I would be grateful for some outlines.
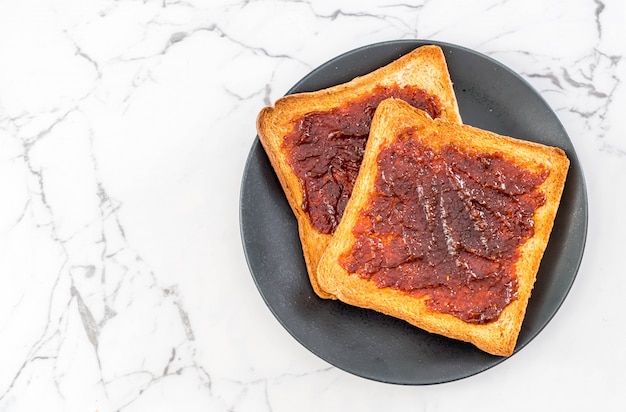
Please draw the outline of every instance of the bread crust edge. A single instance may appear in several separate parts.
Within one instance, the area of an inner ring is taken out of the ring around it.
[[[439,46],[427,45],[417,48],[385,66],[345,83],[317,91],[287,95],[277,100],[273,106],[264,107],[258,114],[256,125],[258,136],[282,187],[296,219],[308,275],[314,292],[321,298],[332,299],[337,298],[322,288],[317,279],[317,266],[324,251],[332,238],[332,235],[320,233],[312,226],[308,217],[301,207],[304,192],[301,182],[290,167],[285,153],[282,147],[284,136],[293,130],[295,120],[312,111],[323,111],[342,106],[348,101],[357,99],[372,92],[376,86],[411,85],[421,88],[438,98],[442,112],[442,118],[452,122],[461,123],[461,117],[443,52]]]
[[[318,265],[318,279],[322,287],[345,303],[377,311],[405,320],[411,324],[427,331],[470,343],[484,351],[497,356],[509,356],[513,353],[540,265],[554,222],[569,167],[569,160],[561,149],[499,135],[469,126],[451,124],[438,119],[433,121],[428,115],[396,99],[388,99],[380,104],[374,118],[364,161],[351,198],[348,203],[345,214]],[[378,288],[372,280],[364,280],[356,274],[348,273],[338,262],[338,257],[346,251],[350,250],[355,240],[351,231],[356,221],[359,211],[366,206],[377,172],[376,161],[380,148],[396,135],[387,131],[415,125],[428,128],[437,135],[431,139],[437,145],[450,141],[461,146],[500,152],[517,163],[533,170],[539,167],[548,167],[551,172],[539,188],[546,196],[546,203],[534,212],[535,232],[519,249],[520,256],[515,266],[518,283],[518,297],[506,306],[496,320],[485,324],[471,324],[451,315],[428,310],[425,303],[427,297],[417,298],[400,291],[389,288]],[[447,132],[465,132],[450,140]]]

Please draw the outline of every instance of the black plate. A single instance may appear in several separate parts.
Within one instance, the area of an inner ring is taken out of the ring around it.
[[[471,345],[424,332],[400,320],[371,311],[349,306],[337,301],[323,300],[315,295],[309,283],[299,241],[296,221],[265,153],[257,138],[253,144],[244,172],[241,190],[240,211],[241,234],[248,264],[259,291],[273,314],[292,336],[312,352],[329,363],[356,375],[383,382],[414,385],[440,383],[468,377],[501,363],[505,358],[488,355]],[[572,143],[554,112],[531,86],[511,70],[491,58],[461,47],[440,42],[408,40],[379,43],[354,50],[333,59],[311,72],[287,93],[312,91],[348,81],[382,66],[423,44],[438,44],[444,51],[464,123],[503,134],[560,147],[568,154],[571,166],[550,241],[546,250],[518,340],[516,352],[529,343],[547,324],[562,304],[574,280],[582,257],[587,232],[587,198],[583,175]]]

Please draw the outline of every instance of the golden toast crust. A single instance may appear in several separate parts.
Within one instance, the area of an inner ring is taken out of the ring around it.
[[[257,118],[257,130],[259,138],[277,175],[298,223],[299,232],[308,273],[313,289],[317,295],[323,298],[334,298],[333,294],[323,290],[317,280],[317,266],[320,258],[332,236],[320,232],[313,227],[307,215],[302,208],[304,193],[301,181],[290,167],[283,145],[285,136],[293,130],[295,121],[307,113],[315,111],[328,111],[369,94],[378,86],[415,86],[438,98],[443,119],[460,124],[461,120],[456,99],[442,50],[436,46],[422,46],[379,69],[346,83],[315,92],[303,93],[285,96],[277,100],[273,107],[266,107],[261,110]]]
[[[375,310],[399,318],[430,332],[469,342],[487,352],[495,355],[508,356],[513,353],[540,263],[547,244],[559,204],[570,162],[564,152],[560,149],[498,135],[469,126],[450,123],[439,119],[433,120],[424,112],[415,109],[404,102],[396,99],[389,99],[382,102],[375,113],[361,169],[341,222],[319,262],[317,277],[321,288],[346,303]],[[380,288],[372,281],[346,271],[339,262],[339,256],[351,249],[355,241],[352,231],[360,211],[368,204],[377,174],[377,157],[381,149],[395,138],[399,132],[409,127],[419,131],[413,136],[435,150],[450,144],[473,153],[500,153],[508,160],[532,172],[549,170],[548,176],[538,188],[545,196],[545,203],[537,209],[534,215],[534,234],[519,246],[519,258],[514,265],[518,283],[518,297],[506,306],[496,320],[485,324],[468,323],[454,316],[428,310],[425,303],[426,297],[418,298],[391,288]]]

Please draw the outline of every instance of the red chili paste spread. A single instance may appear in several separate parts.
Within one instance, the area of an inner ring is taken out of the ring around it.
[[[359,216],[353,233],[357,239],[351,251],[340,257],[340,262],[347,271],[375,281],[379,288],[392,287],[419,297],[427,295],[426,305],[431,310],[451,314],[469,323],[487,323],[497,318],[505,306],[517,297],[517,280],[512,267],[519,256],[517,248],[534,233],[534,211],[545,202],[545,196],[536,189],[547,177],[548,171],[533,173],[518,166],[497,154],[466,153],[451,144],[436,152],[409,136],[415,131],[409,129],[379,154],[378,161],[378,175],[375,184],[376,194]]]
[[[440,117],[441,111],[437,98],[416,87],[389,87],[377,86],[371,94],[329,111],[310,112],[297,120],[293,132],[285,136],[284,145],[287,151],[290,165],[303,184],[304,194],[302,209],[307,213],[314,228],[322,233],[332,234],[340,221],[360,167],[372,119],[376,108],[381,101],[390,97],[400,98],[415,107],[424,110],[433,118]]]

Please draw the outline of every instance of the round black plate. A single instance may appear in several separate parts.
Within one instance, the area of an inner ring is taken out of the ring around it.
[[[377,381],[400,384],[436,384],[468,377],[501,363],[505,358],[489,355],[468,344],[425,332],[397,319],[335,301],[319,299],[313,292],[308,279],[298,236],[297,224],[279,183],[259,141],[255,139],[243,175],[240,204],[241,235],[248,264],[259,291],[273,314],[292,336],[312,352],[329,363],[353,374]],[[491,58],[455,45],[430,41],[404,40],[374,44],[354,50],[333,59],[314,70],[293,87],[288,93],[317,90],[348,81],[382,66],[421,45],[437,43],[444,51],[464,123],[503,134],[560,147],[568,154],[571,166],[550,241],[542,262],[518,341],[516,352],[530,342],[546,325],[554,315],[567,295],[574,280],[582,257],[587,232],[587,203],[586,190],[580,165],[570,139],[553,111],[531,86],[511,70]]]

